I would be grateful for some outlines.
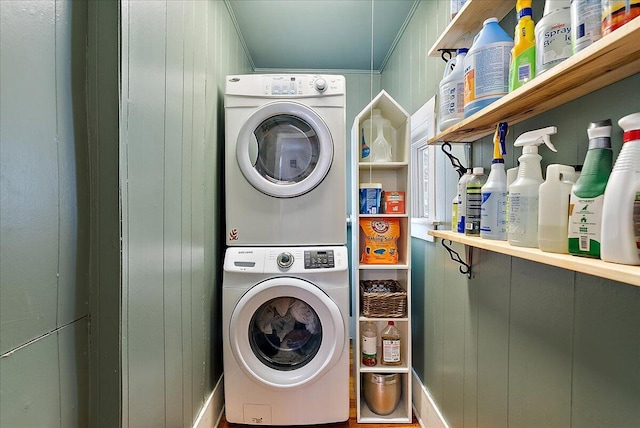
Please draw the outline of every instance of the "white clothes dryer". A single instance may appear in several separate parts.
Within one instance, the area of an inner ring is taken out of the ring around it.
[[[345,80],[343,76],[325,75],[273,75],[227,75],[225,97],[225,139],[226,243],[231,246],[324,245],[344,245],[346,241],[346,153]]]
[[[345,246],[321,247],[231,247],[226,250],[223,277],[223,345],[225,412],[227,421],[234,423],[270,425],[296,425],[319,424],[346,421],[349,417],[349,349],[348,322],[349,312],[348,254]]]

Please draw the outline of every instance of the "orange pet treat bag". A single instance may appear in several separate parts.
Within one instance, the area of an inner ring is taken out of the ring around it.
[[[397,241],[400,236],[400,224],[399,219],[388,219],[372,218],[370,219],[359,219],[360,227],[364,237],[362,241],[364,245],[361,257],[361,262],[365,264],[398,264],[398,252]]]

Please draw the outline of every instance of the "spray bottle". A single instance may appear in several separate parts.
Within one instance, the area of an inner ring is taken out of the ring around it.
[[[603,261],[632,265],[640,265],[640,172],[637,166],[640,165],[640,113],[633,113],[622,118],[617,122],[623,130],[623,144],[607,183],[604,196],[602,222],[602,234],[601,257]]]
[[[583,256],[600,258],[602,214],[605,189],[611,172],[613,161],[613,156],[611,148],[611,138],[612,123],[610,119],[591,123],[588,128],[589,146],[581,174],[572,189],[569,210],[569,221],[568,244],[569,253]]]
[[[496,128],[494,136],[494,157],[492,161],[491,170],[487,181],[481,190],[482,199],[481,210],[480,237],[486,239],[503,240],[507,240],[507,178],[505,170],[503,155],[506,154],[505,138],[507,134],[508,126],[507,122],[500,122]]]
[[[572,166],[557,164],[547,166],[545,182],[540,185],[539,190],[538,238],[538,243],[540,250],[548,252],[568,254],[568,233],[569,201],[572,187],[576,179],[576,172]]]
[[[538,247],[538,217],[539,187],[543,182],[541,164],[542,157],[538,154],[538,145],[544,144],[553,151],[557,151],[550,140],[550,135],[557,133],[557,128],[553,126],[532,131],[521,134],[514,143],[514,147],[523,147],[523,154],[518,158],[519,164],[517,179],[509,187],[509,221],[508,240],[511,245],[526,247]]]
[[[516,7],[518,22],[515,28],[514,46],[511,52],[511,58],[509,74],[509,92],[518,88],[535,77],[536,73],[535,69],[536,63],[535,25],[532,16],[531,0],[517,0]]]
[[[471,168],[467,168],[466,173],[459,179],[457,191],[458,204],[457,213],[457,232],[461,233],[465,233],[466,217],[466,206],[467,198],[466,187],[469,180],[473,177]]]

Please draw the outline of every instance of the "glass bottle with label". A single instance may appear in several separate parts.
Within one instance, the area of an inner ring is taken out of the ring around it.
[[[397,327],[395,326],[394,321],[390,321],[381,334],[382,344],[382,356],[381,363],[384,365],[401,365],[401,340],[400,333]]]
[[[376,366],[377,362],[377,329],[376,324],[370,321],[366,321],[362,327],[362,341],[361,346],[362,364],[366,366]]]

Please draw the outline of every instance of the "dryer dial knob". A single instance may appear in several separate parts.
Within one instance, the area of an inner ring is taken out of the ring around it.
[[[315,89],[320,92],[324,92],[327,88],[327,84],[326,80],[322,78],[318,78],[314,83]]]
[[[280,268],[286,269],[292,266],[294,261],[294,258],[292,254],[287,252],[282,252],[284,253],[280,253],[277,257],[277,263]]]

